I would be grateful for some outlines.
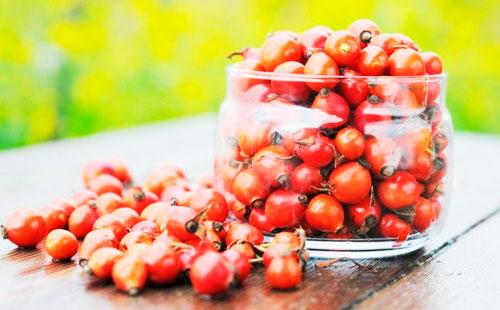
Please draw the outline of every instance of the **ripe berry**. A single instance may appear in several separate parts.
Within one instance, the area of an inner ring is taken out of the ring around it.
[[[290,179],[291,189],[297,193],[306,194],[312,194],[318,191],[322,184],[323,180],[320,169],[314,166],[307,163],[302,163],[295,168],[292,173]]]
[[[307,204],[307,197],[288,190],[275,190],[267,199],[265,205],[265,214],[267,219],[270,224],[276,227],[291,227],[300,223],[303,217],[305,209],[305,205]]]
[[[0,233],[4,239],[8,239],[19,247],[34,247],[46,236],[48,231],[47,224],[44,218],[37,210],[33,209],[23,208],[15,211],[9,215],[4,225],[0,225]]]
[[[347,216],[356,229],[365,229],[366,231],[372,228],[377,225],[380,220],[381,216],[381,208],[377,200],[373,197],[368,196],[363,200],[356,204],[350,205],[347,210]]]
[[[389,71],[390,75],[395,76],[411,76],[424,75],[426,72],[426,66],[424,61],[419,53],[414,50],[407,48],[399,49],[392,54],[389,58]]]
[[[118,242],[113,232],[109,229],[100,229],[89,232],[83,241],[80,247],[79,256],[80,260],[79,263],[81,267],[85,266],[90,256],[96,249],[104,247],[111,247],[118,248]]]
[[[154,236],[149,233],[143,231],[139,231],[138,230],[134,231],[131,231],[126,234],[121,240],[119,245],[119,249],[123,251],[126,251],[135,245],[140,243],[149,244],[153,243]]]
[[[344,224],[344,211],[341,204],[336,199],[329,195],[325,194],[319,194],[310,201],[307,207],[305,215],[307,223],[314,229],[326,232],[337,232]]]
[[[253,206],[263,205],[263,200],[267,197],[269,189],[260,179],[255,170],[251,169],[247,169],[240,172],[236,177],[233,184],[232,189],[236,199],[243,203],[244,205]]]
[[[432,75],[437,74],[441,74],[443,70],[443,67],[441,59],[436,53],[430,52],[425,52],[421,53],[421,55],[425,63],[426,71],[426,73]]]
[[[322,52],[315,52],[310,56],[305,65],[304,70],[304,74],[319,75],[339,75],[339,71],[338,67],[336,63],[331,57],[326,54]],[[319,79],[318,77],[318,81],[313,81],[307,82],[307,84],[311,89],[315,91],[319,91],[323,88],[332,88],[336,86],[338,82],[338,79]]]
[[[324,88],[318,94],[314,100],[311,106],[312,109],[318,109],[332,116],[327,118],[328,122],[320,126],[323,128],[337,128],[344,125],[348,120],[350,111],[349,106],[343,97],[336,93]]]
[[[62,229],[55,229],[48,234],[45,243],[45,248],[47,252],[53,259],[62,260],[67,260],[74,256],[78,250],[78,242],[75,236],[70,232],[66,230]]]
[[[148,205],[160,201],[157,195],[153,193],[143,189],[139,186],[134,186],[125,192],[123,199],[123,204],[128,207],[135,210],[139,215]]]
[[[213,221],[224,222],[228,215],[228,206],[226,200],[223,195],[219,192],[215,190],[211,189],[201,189],[193,193],[190,203],[190,207],[199,213],[206,210],[205,219]]]
[[[436,211],[431,201],[421,197],[419,197],[415,205],[415,213],[413,217],[413,221],[412,224],[415,229],[420,232],[423,232],[427,230],[437,218]]]
[[[273,71],[278,65],[287,61],[294,61],[301,62],[303,55],[303,50],[296,38],[286,33],[275,33],[266,40],[262,46],[260,57],[260,63],[262,64],[266,71]]]
[[[231,248],[222,253],[223,255],[230,264],[234,267],[235,271],[235,277],[239,283],[243,282],[248,276],[250,272],[252,267],[247,256],[241,252],[234,248]]]
[[[336,63],[341,66],[349,66],[356,60],[359,55],[361,49],[357,38],[351,33],[344,30],[335,31],[326,41],[324,49],[326,54],[333,58]]]
[[[362,75],[369,76],[376,76],[383,75],[389,66],[389,58],[387,54],[383,49],[375,45],[371,45],[366,47],[360,52],[357,67],[359,71]]]
[[[382,204],[389,209],[397,209],[409,206],[415,203],[422,191],[422,187],[411,173],[403,171],[398,171],[391,177],[381,182],[377,186],[377,196]]]
[[[278,95],[282,98],[288,101],[295,102],[303,102],[308,99],[310,94],[310,90],[306,83],[302,81],[294,81],[284,80],[280,78],[282,74],[304,74],[304,66],[302,63],[295,61],[289,61],[281,64],[277,66],[274,70],[273,78],[271,80],[271,85],[272,91]]]
[[[264,239],[262,232],[253,226],[246,223],[241,223],[235,222],[230,224],[229,229],[226,236],[226,245],[230,245],[239,241],[246,241],[256,245],[258,245],[262,243]]]
[[[136,255],[127,254],[117,259],[112,269],[112,278],[114,283],[117,288],[128,293],[130,295],[137,295],[141,289],[145,286],[148,277],[148,273],[146,265],[141,258]]]
[[[116,193],[109,192],[107,193],[101,194],[95,201],[97,213],[100,216],[107,214],[109,214],[116,210],[125,206],[123,203],[122,197],[116,194]]]
[[[284,257],[278,257],[273,259],[267,267],[265,272],[265,276],[266,280],[271,287],[278,289],[289,289],[297,287],[300,283],[302,279],[302,270],[300,264],[296,258],[292,256],[286,256]]]
[[[156,243],[149,247],[145,254],[144,261],[147,267],[150,280],[157,284],[168,284],[175,281],[181,270],[181,263],[177,252],[176,252],[169,246],[164,244]]]
[[[97,220],[98,216],[95,206],[91,203],[79,207],[70,215],[68,222],[68,227],[71,232],[78,238],[84,238],[92,229],[95,221]]]
[[[181,169],[176,166],[167,163],[158,166],[155,168],[153,170],[147,177],[144,184],[144,189],[153,193],[158,196],[160,196],[165,188],[174,183],[180,179],[185,179],[185,174]]]
[[[89,182],[88,187],[89,189],[99,195],[106,193],[114,193],[121,196],[123,189],[123,184],[117,178],[107,174],[103,174],[96,177]]]
[[[107,279],[111,278],[112,269],[116,261],[124,255],[121,251],[115,248],[111,247],[103,247],[94,251],[90,257],[88,261],[87,272],[92,273],[96,277],[102,279]]]
[[[365,147],[365,141],[364,137],[362,133],[356,129],[351,127],[347,127],[340,130],[337,134],[334,141],[336,150],[344,157],[350,160],[354,160],[358,158],[363,154]]]
[[[379,226],[379,231],[382,236],[388,238],[395,238],[398,242],[405,241],[411,233],[411,228],[409,224],[397,216],[393,214],[387,214],[382,217]]]
[[[49,232],[55,229],[61,229],[66,227],[68,220],[68,216],[65,209],[59,205],[55,204],[51,204],[47,206],[40,209],[39,211],[43,216],[47,224],[47,228]]]
[[[93,226],[93,230],[104,229],[110,229],[114,234],[117,240],[120,241],[127,233],[127,229],[118,217],[112,214],[107,214],[98,218],[95,222]]]
[[[196,292],[200,294],[214,295],[226,292],[229,288],[234,279],[235,274],[231,265],[225,257],[219,253],[210,251],[201,255],[194,261],[189,274],[190,280]]]
[[[357,106],[366,99],[369,93],[369,87],[367,81],[363,79],[359,73],[351,69],[345,69],[342,74],[345,78],[341,80],[340,85],[342,95],[347,102],[353,107]]]
[[[351,32],[359,41],[359,43],[362,48],[366,46],[367,44],[371,42],[372,38],[380,34],[381,32],[379,26],[372,21],[367,19],[358,19],[351,24],[348,28],[349,32]]]
[[[329,178],[328,183],[331,188],[332,195],[341,202],[349,204],[357,203],[364,199],[369,193],[372,185],[371,178],[369,171],[358,162],[354,161],[343,164],[335,169],[334,169]]]
[[[309,29],[304,32],[299,36],[298,40],[300,44],[303,48],[303,54],[307,56],[309,54],[317,50],[323,50],[325,43],[327,39],[333,32],[331,29],[325,26],[316,26],[310,29]]]
[[[124,208],[119,208],[113,211],[111,214],[117,217],[120,221],[127,229],[131,229],[135,224],[141,221],[141,219],[138,214],[134,209],[123,207]]]

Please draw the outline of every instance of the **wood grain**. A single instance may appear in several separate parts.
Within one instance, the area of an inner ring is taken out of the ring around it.
[[[473,308],[484,309],[498,308],[499,302],[500,283],[497,279],[500,275],[500,252],[498,248],[498,227],[500,227],[500,215],[498,214],[464,236],[452,247],[427,264],[420,267],[410,274],[394,284],[374,295],[360,304],[360,309],[379,309],[383,307],[396,308],[419,308],[442,309],[446,308],[461,309],[469,309]],[[405,298],[401,298],[401,292],[405,292]]]
[[[494,175],[499,173],[496,163],[500,148],[500,138],[461,133],[456,138],[454,187],[452,200],[445,229],[422,250],[407,256],[388,259],[359,261],[364,267],[359,267],[348,261],[338,263],[332,267],[319,269],[310,262],[301,289],[287,292],[273,292],[265,285],[261,268],[257,268],[242,288],[234,289],[224,298],[209,300],[195,295],[190,287],[185,285],[163,288],[148,288],[140,296],[133,298],[120,293],[111,285],[90,278],[83,274],[74,262],[62,264],[53,262],[41,251],[20,251],[8,242],[0,242],[0,298],[3,302],[2,309],[37,308],[55,308],[65,305],[98,309],[125,308],[175,308],[182,309],[217,308],[228,309],[239,308],[260,309],[270,307],[296,309],[314,308],[321,309],[347,308],[357,304],[383,306],[391,304],[388,296],[421,296],[426,293],[396,286],[420,270],[413,265],[420,260],[430,260],[429,266],[434,264],[432,252],[445,246],[444,254],[459,246],[447,244],[457,236],[468,235],[470,227],[484,220],[500,206],[500,196],[498,192],[498,182],[492,182]],[[203,116],[102,134],[80,139],[66,140],[0,153],[0,220],[4,219],[9,211],[21,206],[40,207],[56,196],[66,196],[82,185],[79,178],[81,165],[89,159],[120,157],[127,158],[137,180],[141,180],[147,171],[160,161],[173,161],[185,167],[189,175],[194,181],[211,168],[213,149],[214,115]],[[480,228],[484,224],[479,224],[470,240],[481,240]],[[393,295],[383,295],[386,291],[394,290]],[[468,248],[469,242],[456,243]],[[438,278],[440,270],[432,271]],[[455,255],[459,256],[464,249],[460,249]],[[387,286],[396,280],[396,285]],[[444,264],[436,264],[437,269]]]

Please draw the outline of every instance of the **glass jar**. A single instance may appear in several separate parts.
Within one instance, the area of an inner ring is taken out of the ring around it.
[[[306,246],[311,256],[319,258],[348,257],[353,258],[384,257],[409,253],[420,248],[441,229],[445,221],[450,193],[450,157],[452,126],[450,116],[445,103],[445,74],[408,77],[378,76],[372,77],[348,75],[336,76],[306,75],[248,71],[234,65],[227,68],[228,85],[226,98],[220,107],[217,130],[215,167],[216,187],[227,196],[235,220],[247,221],[265,232],[269,239],[277,231],[303,228],[307,236]]]

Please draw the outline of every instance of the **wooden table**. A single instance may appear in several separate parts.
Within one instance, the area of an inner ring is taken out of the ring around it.
[[[129,308],[144,309],[153,307],[185,309],[212,308],[282,308],[301,309],[305,308],[324,309],[357,307],[379,309],[383,307],[400,308],[441,308],[500,307],[500,275],[500,188],[499,175],[500,137],[461,133],[455,136],[453,195],[447,223],[443,232],[423,249],[410,255],[388,259],[359,261],[364,267],[359,267],[348,260],[327,268],[318,268],[310,261],[300,290],[285,292],[275,292],[266,287],[262,274],[262,268],[258,268],[240,289],[233,289],[225,299],[208,300],[195,295],[189,285],[147,289],[139,297],[130,297],[117,291],[113,286],[97,281],[82,274],[75,262],[55,263],[39,250],[25,251],[18,250],[7,241],[0,241],[0,309],[46,308],[55,309],[60,307],[87,309]],[[40,207],[56,196],[67,196],[80,186],[80,170],[83,163],[90,159],[103,159],[116,156],[128,159],[137,179],[141,179],[154,164],[163,161],[173,161],[187,168],[189,175],[195,180],[211,168],[215,115],[203,115],[196,117],[125,130],[105,133],[85,138],[64,140],[0,153],[0,220],[4,220],[10,211],[19,207]]]

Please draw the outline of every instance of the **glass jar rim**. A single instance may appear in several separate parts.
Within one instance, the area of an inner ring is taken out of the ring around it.
[[[326,79],[353,80],[363,80],[391,82],[403,83],[436,81],[445,81],[447,77],[447,73],[444,72],[440,74],[432,75],[406,76],[353,76],[331,75],[296,74],[271,72],[242,69],[238,67],[238,63],[229,65],[226,68],[227,75],[234,76],[243,78],[288,81],[302,81],[307,82],[322,81]]]

